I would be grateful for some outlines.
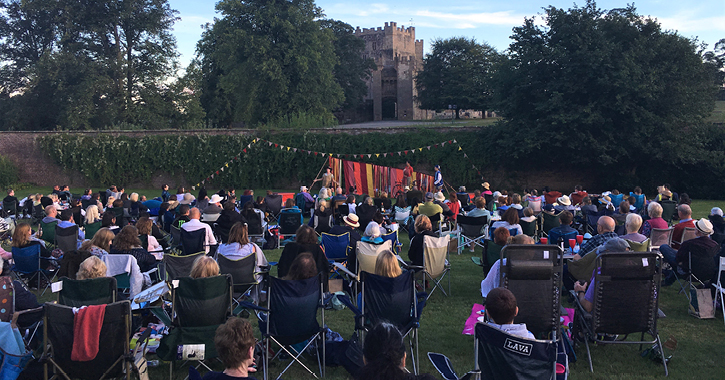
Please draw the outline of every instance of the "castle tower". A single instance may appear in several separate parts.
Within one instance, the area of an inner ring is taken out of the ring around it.
[[[422,69],[423,51],[423,40],[415,40],[415,27],[398,27],[395,22],[386,22],[384,27],[358,29],[353,33],[366,42],[363,58],[373,58],[378,69],[373,72],[371,78],[367,81],[368,93],[365,100],[373,102],[373,120],[410,120],[427,118],[427,112],[419,109],[415,101],[416,92],[414,78],[418,71]]]

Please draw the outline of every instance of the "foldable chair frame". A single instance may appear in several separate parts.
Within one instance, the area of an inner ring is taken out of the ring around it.
[[[722,309],[724,322],[725,322],[725,279],[722,275],[725,270],[725,257],[719,257],[719,264],[718,268],[717,283],[712,284],[716,291],[716,295],[714,301],[715,307],[719,299]]]
[[[428,280],[434,284],[427,296],[426,300],[430,298],[436,289],[436,288],[440,289],[443,294],[447,296],[452,294],[450,286],[451,275],[450,274],[450,264],[448,248],[450,237],[446,236],[435,238],[428,236],[424,236],[424,267],[409,266],[414,270],[423,272],[423,279]],[[426,247],[427,247],[426,241],[433,242],[432,239],[436,239],[435,242],[437,246],[433,249],[441,249],[445,246],[445,254],[443,267],[441,272],[437,274],[431,273],[433,263],[429,261],[431,259],[440,260],[442,257],[429,257]],[[442,282],[445,277],[448,277],[448,293],[444,288]],[[421,286],[425,287],[425,280]]]
[[[37,276],[38,285],[36,289],[40,290],[42,284],[40,280],[45,279],[46,285],[43,289],[41,296],[46,292],[57,275],[57,270],[52,272],[52,277],[47,277],[51,272],[43,269],[41,267],[42,260],[58,261],[56,258],[50,257],[44,258],[40,256],[40,245],[23,248],[12,247],[13,255],[15,257],[17,251],[19,253],[26,250],[37,249],[37,253],[32,254],[27,257],[31,257],[29,261],[34,260],[31,256],[35,256],[37,254],[37,260],[38,262],[37,269],[27,270],[17,268],[17,263],[18,259],[14,257],[15,265],[13,265],[12,272],[15,275],[16,279],[22,282],[28,287],[31,281]],[[22,275],[30,276],[25,280]]]
[[[473,243],[485,250],[485,239],[488,233],[488,218],[483,216],[479,217],[467,217],[463,215],[459,215],[457,220],[458,232],[458,237],[457,254],[460,255],[463,249]],[[477,230],[478,228],[478,233],[471,233]]]
[[[649,345],[656,344],[662,354],[663,350],[657,327],[658,309],[658,296],[660,292],[662,257],[659,253],[651,252],[610,252],[602,253],[597,259],[597,273],[595,277],[595,291],[594,308],[590,314],[584,310],[576,294],[572,291],[576,304],[576,318],[574,322],[573,335],[584,334],[590,372],[593,372],[589,340],[602,344],[639,344],[641,351],[644,344]],[[635,300],[622,306],[621,296],[622,290],[628,291],[628,296]],[[628,334],[641,333],[640,341],[625,340]],[[603,336],[612,334],[625,335],[624,339],[607,340]],[[667,377],[668,373],[666,360],[661,360]],[[649,289],[646,301],[643,297],[645,287]],[[622,308],[627,308],[629,315],[622,315]],[[645,334],[649,334],[653,339],[645,340]],[[640,311],[639,315],[632,315],[633,311]],[[590,319],[591,323],[586,322]]]

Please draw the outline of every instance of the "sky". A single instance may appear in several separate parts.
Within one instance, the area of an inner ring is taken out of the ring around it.
[[[523,24],[524,19],[542,15],[544,7],[551,5],[560,8],[569,9],[576,3],[572,0],[511,0],[507,1],[475,0],[457,0],[449,2],[440,0],[317,0],[316,4],[321,7],[327,17],[343,21],[355,27],[367,28],[382,27],[385,22],[396,22],[398,27],[415,26],[416,39],[423,39],[427,53],[433,40],[461,36],[487,43],[500,51],[505,51],[511,41],[512,28]],[[717,41],[725,37],[725,0],[643,0],[634,2],[638,14],[656,18],[666,30],[677,31],[680,35],[690,38],[696,37],[711,49]],[[196,43],[200,38],[203,24],[211,23],[217,15],[214,8],[217,1],[209,0],[169,0],[171,8],[177,10],[181,19],[173,26],[180,55],[179,61],[182,67],[186,67],[195,54]],[[633,0],[599,0],[596,5],[604,10],[625,7]],[[583,7],[586,0],[577,0],[576,4]]]

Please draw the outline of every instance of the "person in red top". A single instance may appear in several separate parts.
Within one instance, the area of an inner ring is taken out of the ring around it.
[[[551,191],[549,187],[550,186],[545,186],[543,192],[542,191],[545,201],[546,204],[553,204],[557,202],[557,198],[561,197],[562,193],[558,191]]]
[[[412,177],[414,170],[412,166],[411,166],[409,162],[406,162],[406,166],[403,170],[403,186],[413,187],[412,186]]]
[[[460,211],[461,205],[459,201],[456,193],[451,192],[449,195],[449,200],[447,203],[450,209],[450,210],[453,214],[450,218],[454,220],[456,220],[456,218]]]
[[[572,204],[577,205],[581,203],[584,197],[588,196],[587,192],[582,190],[582,186],[580,185],[576,185],[575,187],[575,191],[569,195]]]
[[[691,218],[692,212],[690,206],[685,204],[683,204],[678,206],[678,213],[680,221],[674,228],[672,239],[672,248],[676,250],[680,248],[680,244],[675,243],[681,241],[684,231],[685,227],[696,228],[693,219]]]

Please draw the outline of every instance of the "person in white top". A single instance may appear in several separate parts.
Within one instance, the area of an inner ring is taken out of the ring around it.
[[[200,221],[201,213],[197,208],[192,208],[189,213],[190,221],[183,224],[180,228],[189,232],[196,231],[200,229],[205,229],[206,233],[205,241],[204,243],[206,252],[209,253],[209,247],[217,244],[211,228],[209,225]]]
[[[246,223],[237,222],[232,226],[227,243],[220,244],[216,253],[222,255],[229,259],[234,260],[242,259],[256,253],[256,265],[255,272],[260,273],[263,266],[267,266],[268,262],[261,248],[256,244],[249,241],[248,234],[248,228]],[[257,274],[257,280],[262,282],[262,274]]]

